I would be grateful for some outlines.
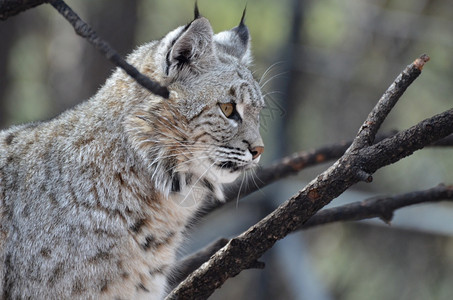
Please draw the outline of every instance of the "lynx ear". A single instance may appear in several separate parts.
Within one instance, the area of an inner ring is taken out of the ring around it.
[[[186,26],[182,31],[178,37],[174,40],[173,45],[167,55],[166,61],[167,63],[167,75],[180,78],[185,76],[188,71],[199,71],[206,67],[215,60],[213,45],[213,30],[207,18],[199,17]]]
[[[250,38],[249,31],[247,27],[244,22],[245,18],[246,9],[244,9],[240,24],[236,27],[228,31],[224,31],[219,33],[214,36],[214,40],[218,48],[224,52],[230,55],[237,57],[242,64],[249,65],[252,61],[250,46]]]

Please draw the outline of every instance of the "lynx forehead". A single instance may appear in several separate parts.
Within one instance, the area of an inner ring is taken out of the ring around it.
[[[188,222],[203,204],[214,199],[223,200],[222,184],[233,181],[244,171],[256,166],[264,149],[259,130],[259,113],[264,104],[260,89],[248,68],[251,61],[249,32],[242,19],[239,25],[231,30],[214,34],[209,21],[197,13],[195,20],[168,33],[163,39],[143,45],[129,55],[128,60],[146,75],[168,87],[171,98],[164,99],[147,92],[121,70],[116,70],[97,94],[90,99],[50,121],[21,125],[0,132],[0,298],[85,299],[161,299],[165,293],[166,279],[173,267],[176,251]]]

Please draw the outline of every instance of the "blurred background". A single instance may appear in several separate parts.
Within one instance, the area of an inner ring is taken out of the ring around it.
[[[370,110],[401,70],[421,54],[426,52],[431,57],[422,74],[403,96],[384,124],[382,132],[393,129],[403,129],[452,107],[453,49],[453,2],[448,0],[280,0],[248,0],[246,22],[251,32],[255,62],[252,68],[263,89],[267,105],[260,118],[266,149],[262,161],[263,165],[290,153],[352,139]],[[375,221],[334,224],[296,233],[281,241],[262,258],[266,263],[266,270],[247,270],[229,281],[213,295],[213,299],[453,299],[453,208],[448,202],[403,209],[397,212],[391,226]],[[48,5],[43,5],[0,23],[0,128],[29,121],[48,119],[92,96],[112,71],[112,65],[84,40],[76,35],[68,23]],[[192,20],[194,2],[185,0],[97,0],[67,1],[69,5],[121,54],[126,55],[138,45],[163,36],[171,30]],[[240,233],[259,220],[330,165],[326,164],[302,172],[299,176],[272,185],[239,202],[228,205],[212,214],[190,230],[182,255],[192,252],[221,236],[230,237]],[[358,184],[330,205],[334,206],[378,195],[401,193],[433,187],[440,183],[453,184],[452,149],[425,149],[402,161],[378,171],[372,184]],[[238,25],[246,0],[198,0],[201,13],[210,20],[216,33]]]

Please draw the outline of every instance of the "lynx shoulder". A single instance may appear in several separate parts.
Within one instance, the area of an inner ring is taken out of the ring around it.
[[[52,120],[17,126],[0,132],[0,294],[3,299],[29,298],[52,299],[160,299],[164,296],[166,281],[185,227],[196,211],[209,199],[223,200],[222,184],[235,180],[241,172],[256,165],[264,148],[259,132],[259,113],[264,103],[259,87],[247,67],[251,61],[249,32],[243,21],[231,30],[214,34],[209,21],[201,16],[193,21],[172,31],[160,40],[143,45],[129,55],[128,61],[149,77],[168,87],[171,98],[165,99],[149,93],[118,68],[95,96]]]

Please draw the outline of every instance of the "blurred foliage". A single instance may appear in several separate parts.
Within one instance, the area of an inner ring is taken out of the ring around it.
[[[358,226],[344,225],[340,226],[330,225],[323,229],[316,229],[310,233],[311,253],[315,259],[320,278],[325,282],[336,299],[360,300],[365,299],[397,299],[402,300],[451,299],[451,287],[450,283],[453,279],[452,240],[448,238],[432,235],[364,225]],[[431,255],[435,252],[439,255]]]
[[[246,21],[251,33],[255,60],[253,68],[256,78],[266,85],[263,89],[268,107],[262,114],[262,131],[266,145],[264,163],[290,152],[328,144],[353,137],[370,110],[399,72],[423,52],[432,57],[420,77],[407,91],[384,124],[382,130],[403,129],[452,106],[453,51],[453,2],[446,0],[415,0],[410,2],[399,0],[349,0],[301,1],[302,7],[296,12],[295,0],[274,1],[268,0],[231,1],[223,0],[212,1],[200,0],[198,4],[202,14],[210,20],[216,33],[238,25],[243,9],[247,5]],[[412,233],[406,231],[374,229],[368,226],[332,225],[312,232],[309,236],[312,259],[333,299],[450,299],[453,292],[452,284],[452,238]],[[7,43],[0,43],[0,53],[8,60],[4,67],[0,62],[0,127],[30,121],[47,119],[93,95],[112,70],[112,65],[85,41],[76,35],[70,25],[48,5],[43,5],[0,23],[1,34],[14,33]],[[138,45],[161,37],[171,30],[192,20],[194,1],[178,0],[118,0],[66,1],[104,38],[125,56]],[[372,184],[359,184],[358,189],[383,193],[403,192],[430,187],[441,182],[453,183],[453,162],[450,149],[427,149],[377,172]],[[282,292],[280,296],[275,291],[286,285],[275,276],[265,280],[259,274],[246,271],[213,296],[217,299],[286,299],[291,293]],[[300,174],[298,181],[310,181],[323,168],[317,168]],[[291,37],[294,16],[297,12],[301,16],[300,33]],[[276,263],[268,266],[267,277],[284,272]],[[261,292],[272,287],[275,292]],[[209,228],[216,232],[221,225]]]

